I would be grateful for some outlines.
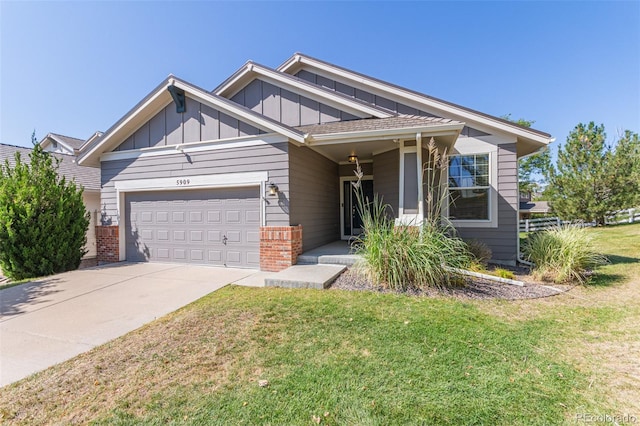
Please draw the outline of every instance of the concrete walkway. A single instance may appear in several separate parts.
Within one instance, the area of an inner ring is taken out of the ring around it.
[[[230,283],[244,279],[258,272],[252,270],[152,263],[120,263],[112,265],[69,272],[53,276],[0,291],[0,386],[4,386],[105,343],[196,300]]]

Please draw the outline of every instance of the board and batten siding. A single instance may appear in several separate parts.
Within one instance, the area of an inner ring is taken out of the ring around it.
[[[498,228],[475,228],[469,227],[457,228],[460,236],[466,240],[476,239],[488,245],[492,251],[494,260],[506,262],[515,262],[517,257],[518,221],[518,208],[519,200],[518,195],[516,143],[498,145],[498,174],[497,179],[498,213]]]
[[[303,247],[305,251],[331,242],[340,239],[340,212],[338,164],[306,147],[297,147],[289,145],[289,172],[290,186],[289,197],[291,225],[302,225]]]
[[[294,75],[301,79],[319,86],[354,98],[400,114],[436,117],[440,117],[432,113],[397,102],[387,98],[320,75],[304,69]],[[461,135],[472,137],[487,136],[490,134],[465,126],[461,132]]]
[[[167,155],[105,161],[101,165],[101,181],[102,185],[101,198],[101,208],[102,224],[118,224],[118,217],[115,185],[116,181],[174,177],[179,178],[202,175],[237,173],[252,171],[268,171],[269,182],[274,182],[284,194],[289,193],[289,179],[288,142],[197,152],[187,154],[179,153]],[[289,208],[276,202],[266,203],[266,224],[272,226],[289,226]]]
[[[261,134],[265,132],[244,122],[234,118],[222,112],[201,103],[186,96],[186,110],[182,113],[177,113],[175,104],[171,102],[164,108],[138,129],[113,151],[119,151],[203,141],[222,139]]]
[[[259,79],[255,79],[232,97],[231,100],[258,113],[292,127],[357,119],[359,118],[346,112],[295,93]]]

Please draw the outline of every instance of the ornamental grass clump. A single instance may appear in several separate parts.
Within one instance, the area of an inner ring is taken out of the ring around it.
[[[573,226],[562,226],[535,233],[529,236],[523,248],[526,259],[534,263],[532,274],[538,279],[559,283],[574,282],[585,283],[590,272],[597,266],[608,262],[606,257],[595,252],[592,247],[592,236],[586,229]]]
[[[364,259],[358,268],[372,282],[385,288],[400,291],[412,289],[425,289],[429,287],[442,287],[461,282],[459,277],[450,268],[464,269],[470,265],[471,258],[464,241],[456,236],[453,228],[441,222],[441,207],[446,195],[434,188],[439,184],[434,178],[439,161],[443,161],[446,156],[439,154],[432,139],[429,148],[431,156],[431,169],[426,171],[429,194],[442,194],[438,199],[427,198],[428,213],[426,219],[420,223],[408,225],[395,226],[391,207],[376,195],[370,200],[365,198],[361,189],[360,182],[363,174],[358,163],[356,170],[357,180],[354,184],[358,211],[362,218],[364,232],[356,240],[357,253]]]

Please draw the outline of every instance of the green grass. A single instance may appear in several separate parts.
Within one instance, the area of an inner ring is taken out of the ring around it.
[[[563,418],[566,407],[575,407],[583,403],[575,390],[589,385],[571,365],[556,358],[549,348],[549,333],[556,325],[546,320],[506,321],[481,312],[473,305],[451,300],[417,298],[361,292],[225,288],[169,317],[90,354],[82,363],[86,371],[77,371],[77,377],[69,374],[74,362],[53,368],[74,383],[75,406],[56,399],[64,397],[64,384],[51,379],[52,400],[32,395],[24,403],[51,419],[79,411],[99,424],[163,424],[171,419],[196,424],[311,424],[312,416],[319,416],[324,424],[552,424]],[[145,340],[146,352],[122,360],[122,349],[137,345],[131,341]],[[202,369],[202,376],[181,373],[185,363],[195,364],[190,368]],[[24,384],[22,397],[39,385],[37,376]],[[114,403],[96,404],[106,394]],[[256,384],[262,378],[271,384],[263,389]],[[226,366],[222,375],[215,365],[223,361]],[[193,339],[191,347],[183,339],[184,332]],[[6,408],[6,420],[18,414]],[[187,325],[199,324],[196,335]],[[122,371],[122,362],[130,363],[128,371]],[[26,423],[38,423],[38,418],[28,418]],[[120,397],[109,397],[108,393],[119,393]],[[0,406],[7,403],[0,396]]]
[[[613,226],[608,226],[604,228],[592,228],[587,231],[592,234],[595,250],[608,258],[609,264],[600,267],[597,274],[591,282],[595,285],[610,285],[633,278],[640,279],[640,223],[633,224],[625,224]]]
[[[574,423],[578,413],[609,414],[639,413],[634,352],[640,351],[640,301],[637,296],[640,285],[640,224],[592,230],[598,250],[611,257],[611,264],[598,268],[607,285],[579,287],[554,298],[517,301],[466,301],[363,292],[271,289],[257,289],[229,286],[123,337],[1,390],[0,395],[0,422],[8,424],[66,424],[71,423],[118,424],[266,424],[277,425],[350,424],[367,425],[416,424],[541,425]],[[258,380],[268,380],[268,387],[258,387]]]

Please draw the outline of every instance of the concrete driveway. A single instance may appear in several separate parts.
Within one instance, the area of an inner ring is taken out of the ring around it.
[[[48,367],[66,360],[135,329],[228,284],[250,276],[258,272],[250,270],[153,263],[122,263],[86,269],[64,273],[0,291],[0,387],[9,384]]]

